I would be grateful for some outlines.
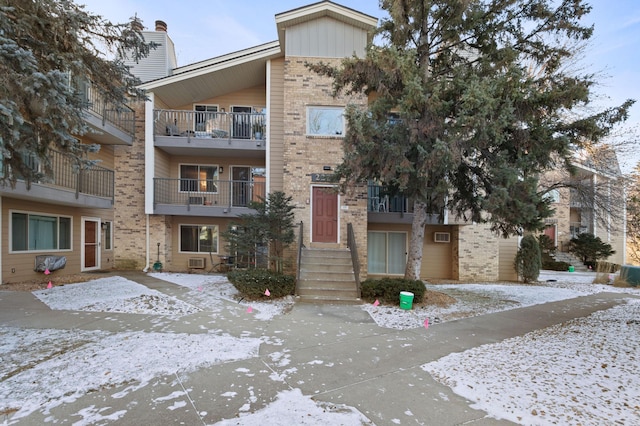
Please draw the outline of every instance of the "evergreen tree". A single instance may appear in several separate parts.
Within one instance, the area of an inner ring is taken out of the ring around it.
[[[53,148],[72,155],[82,163],[86,162],[85,153],[98,150],[98,146],[81,144],[76,138],[88,132],[83,113],[88,104],[74,83],[80,79],[90,79],[91,88],[107,102],[122,106],[130,97],[142,99],[145,95],[134,87],[138,82],[131,74],[121,59],[126,51],[130,58],[138,59],[146,55],[155,44],[145,44],[141,32],[142,24],[136,17],[128,24],[115,24],[86,11],[71,0],[1,0],[0,5],[0,154],[2,162],[2,174],[0,182],[14,184],[18,178],[26,181],[27,185],[51,173],[48,151]],[[43,168],[43,172],[33,168],[34,160]]]
[[[522,238],[520,246],[515,259],[515,270],[525,283],[536,281],[539,275],[542,264],[540,246],[535,236],[531,235],[527,235]]]
[[[405,278],[419,279],[425,223],[429,214],[443,215],[445,208],[464,220],[492,224],[492,229],[505,236],[540,229],[551,212],[548,199],[538,189],[538,176],[558,160],[561,167],[570,165],[573,147],[579,147],[587,140],[596,141],[607,135],[615,124],[625,119],[631,102],[585,117],[576,118],[568,112],[590,103],[593,75],[571,75],[563,66],[573,53],[566,41],[584,41],[591,37],[593,29],[580,24],[591,8],[579,0],[405,0],[381,0],[381,7],[389,13],[389,18],[382,21],[376,34],[381,45],[369,47],[365,58],[347,58],[337,67],[322,63],[308,64],[309,68],[333,79],[335,92],[374,94],[366,112],[350,106],[345,111],[349,126],[344,140],[344,158],[336,173],[346,186],[374,179],[414,201],[414,215]],[[399,119],[389,120],[392,111]]]
[[[571,239],[569,243],[569,251],[579,257],[585,265],[595,266],[596,262],[601,259],[605,259],[615,253],[610,244],[604,242],[598,237],[590,233],[582,233]]]
[[[293,211],[295,207],[291,204],[292,198],[286,196],[283,192],[277,191],[267,195],[266,199],[261,198],[259,202],[251,201],[249,206],[256,213],[239,215],[237,222],[233,222],[227,231],[223,233],[223,237],[227,240],[229,252],[243,258],[236,260],[242,263],[252,264],[258,260],[265,248],[269,250],[270,269],[281,274],[284,269],[284,251],[295,240],[294,225],[294,215]]]

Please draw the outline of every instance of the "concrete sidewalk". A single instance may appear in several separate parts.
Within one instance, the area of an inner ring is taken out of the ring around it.
[[[457,425],[499,425],[512,423],[486,417],[486,413],[470,408],[468,402],[431,378],[420,366],[449,354],[513,337],[612,307],[622,302],[629,295],[605,293],[443,323],[424,328],[401,331],[379,328],[359,306],[297,304],[291,312],[268,321],[260,321],[248,315],[239,315],[246,309],[240,305],[215,313],[215,319],[206,311],[169,321],[146,315],[52,311],[30,293],[0,291],[0,322],[3,326],[25,328],[52,328],[68,330],[143,331],[198,334],[211,328],[213,321],[216,329],[235,337],[264,337],[258,357],[211,366],[188,374],[178,372],[171,376],[159,377],[147,386],[137,388],[131,383],[108,389],[98,389],[77,400],[67,402],[45,413],[38,411],[16,422],[22,425],[38,425],[46,423],[70,424],[79,419],[73,414],[89,408],[99,411],[105,425],[110,415],[116,424],[149,425],[181,424],[190,425],[209,424],[236,417],[240,413],[259,410],[274,400],[279,392],[296,388],[318,400],[355,407],[378,426],[400,424]],[[123,273],[119,275],[188,302],[188,289],[138,273]],[[188,404],[176,407],[174,400],[164,397],[177,394],[186,396]],[[2,419],[12,424],[10,416]]]

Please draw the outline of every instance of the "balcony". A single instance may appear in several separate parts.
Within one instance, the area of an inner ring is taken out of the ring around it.
[[[164,110],[160,109],[154,111],[154,146],[172,155],[225,156],[238,156],[258,158],[263,158],[265,154],[265,140],[266,118],[264,114],[258,113],[234,113],[179,110]]]
[[[250,201],[260,201],[260,197],[266,198],[266,187],[265,182],[232,180],[233,181],[185,179],[154,178],[154,214],[199,216],[236,217],[241,214],[249,214],[255,211],[249,208]]]
[[[53,172],[51,177],[31,184],[31,188],[27,189],[26,183],[22,180],[17,180],[15,188],[0,186],[0,194],[10,197],[51,203],[60,205],[79,206],[91,208],[112,208],[114,201],[114,171],[96,165],[82,166],[71,156],[51,149],[49,153]],[[34,159],[31,166],[39,170],[40,166]]]
[[[373,223],[389,223],[410,224],[413,220],[414,203],[410,198],[400,195],[389,195],[389,191],[383,186],[377,185],[368,185],[368,202],[367,206],[368,214],[368,222]],[[439,224],[440,215],[432,214],[428,219],[427,224]]]
[[[85,118],[90,129],[90,137],[100,143],[110,145],[131,145],[133,141],[135,132],[135,113],[131,108],[123,104],[117,105],[107,101],[103,97],[98,91],[93,89],[90,85],[85,85],[82,92],[86,102]]]

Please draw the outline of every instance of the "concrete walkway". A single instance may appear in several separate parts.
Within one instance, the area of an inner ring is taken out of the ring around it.
[[[138,389],[128,383],[116,388],[96,390],[77,400],[63,404],[46,413],[36,412],[18,422],[22,425],[40,425],[46,423],[73,424],[72,414],[92,405],[104,417],[124,411],[115,423],[133,425],[162,425],[169,424],[204,425],[235,417],[241,412],[256,411],[271,403],[280,391],[296,388],[318,400],[355,407],[378,426],[399,424],[450,425],[499,425],[512,423],[487,417],[485,412],[471,409],[468,402],[431,378],[420,366],[452,353],[517,336],[618,305],[628,294],[600,294],[464,319],[412,330],[402,331],[379,328],[359,306],[297,304],[291,312],[268,321],[259,321],[248,315],[240,315],[246,308],[239,305],[215,313],[215,329],[236,337],[265,337],[258,357],[201,368],[197,372],[156,378],[151,384]],[[203,333],[212,327],[212,312],[203,311],[174,321],[158,320],[157,316],[126,314],[52,311],[29,292],[0,292],[0,324],[7,327],[118,331],[149,331],[169,333]],[[134,271],[118,275],[191,303],[188,289]],[[174,392],[187,393],[190,404],[180,407],[169,407],[174,402],[161,398]],[[0,419],[12,423],[10,417]]]

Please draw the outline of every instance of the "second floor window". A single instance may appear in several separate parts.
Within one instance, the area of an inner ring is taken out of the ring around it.
[[[218,166],[210,165],[180,165],[180,192],[202,192],[217,193]]]
[[[345,132],[344,115],[344,107],[339,107],[311,106],[307,108],[307,135],[328,136],[343,136]]]

